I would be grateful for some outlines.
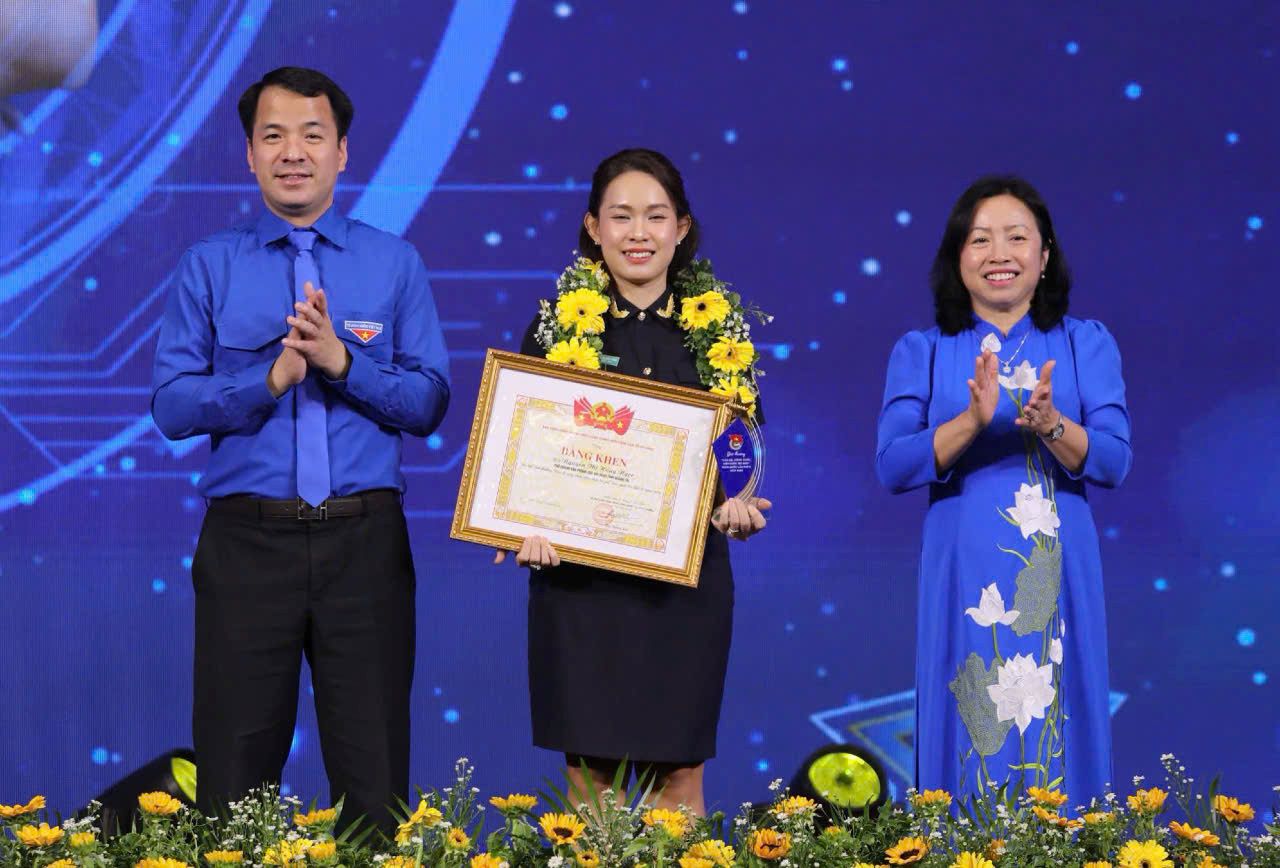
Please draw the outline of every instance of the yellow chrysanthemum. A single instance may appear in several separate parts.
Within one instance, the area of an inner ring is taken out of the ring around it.
[[[682,299],[680,323],[687,330],[702,329],[713,323],[719,323],[729,314],[732,308],[725,296],[719,292],[711,290],[700,295]]]
[[[445,839],[445,844],[448,849],[463,850],[470,848],[471,840],[462,829],[455,827],[449,830]]]
[[[997,838],[990,841],[985,850],[986,857],[994,862],[999,861],[1006,851],[1006,840],[1002,838]]]
[[[1254,819],[1255,813],[1250,804],[1239,802],[1236,798],[1219,795],[1213,799],[1213,807],[1221,816],[1229,822],[1236,823],[1248,821]]]
[[[752,853],[763,860],[771,861],[783,858],[791,851],[791,837],[789,833],[783,833],[773,829],[759,829],[751,835],[751,845]]]
[[[1173,863],[1169,860],[1167,850],[1154,840],[1142,842],[1131,840],[1124,844],[1117,855],[1119,868],[1173,868]]]
[[[135,868],[190,868],[189,864],[180,860],[164,857],[155,857],[151,858],[145,858],[135,863]]]
[[[96,834],[91,831],[84,831],[71,834],[68,839],[68,846],[74,851],[81,851],[90,849],[96,844],[97,840]]]
[[[966,851],[959,854],[956,859],[952,862],[950,868],[994,868],[993,863],[981,854]]]
[[[56,826],[52,827],[43,822],[38,825],[25,825],[17,829],[15,833],[19,841],[26,846],[33,847],[42,847],[54,845],[64,838],[64,830]]]
[[[598,853],[594,850],[587,850],[577,854],[575,858],[576,863],[583,868],[599,868],[601,861]]]
[[[491,854],[483,853],[472,857],[469,864],[470,868],[505,868],[509,863]]]
[[[695,843],[686,851],[686,855],[691,857],[707,859],[720,868],[729,868],[734,862],[736,854],[733,848],[725,842],[718,840],[709,840]]]
[[[182,807],[182,802],[165,792],[149,792],[141,794],[138,798],[138,805],[144,813],[154,816],[170,816],[178,812]]]
[[[492,797],[489,802],[501,811],[516,810],[523,812],[531,811],[537,805],[537,798],[531,795],[519,794],[511,794],[505,797]]]
[[[307,859],[311,862],[319,864],[324,864],[336,860],[336,852],[337,846],[335,841],[326,841],[321,843],[315,844],[306,851]]]
[[[1172,821],[1169,825],[1171,830],[1181,839],[1206,846],[1217,846],[1221,841],[1218,836],[1209,831],[1176,821]]]
[[[548,839],[554,844],[568,844],[578,839],[585,829],[585,823],[572,814],[550,813],[542,816],[539,821],[539,826]]]
[[[11,819],[31,813],[46,807],[45,798],[41,795],[36,795],[24,804],[6,805],[0,804],[0,818],[7,819]]]
[[[791,796],[778,802],[773,808],[774,814],[780,814],[791,815],[804,812],[815,811],[818,806],[815,801],[803,796]]]
[[[922,860],[929,852],[928,844],[923,837],[907,837],[902,839],[896,844],[885,851],[888,862],[895,865],[911,864]]]
[[[697,857],[684,856],[679,858],[678,862],[679,868],[715,868],[715,863],[708,859]]]
[[[646,826],[663,828],[668,834],[675,838],[682,838],[688,827],[688,819],[682,812],[663,809],[653,809],[643,815],[642,820]]]
[[[556,313],[558,322],[562,328],[572,330],[576,336],[600,333],[604,328],[603,314],[610,307],[607,298],[600,293],[589,289],[578,289],[560,295],[556,303]]]
[[[1056,808],[1068,801],[1068,796],[1056,790],[1051,790],[1034,786],[1028,788],[1027,793],[1034,801],[1040,804]]]
[[[1127,802],[1130,809],[1136,812],[1146,814],[1155,814],[1161,812],[1168,794],[1156,786],[1150,789],[1139,789],[1135,794],[1128,797]]]
[[[910,797],[911,805],[917,807],[932,805],[950,805],[952,801],[952,795],[943,789],[936,789],[932,790],[925,790]]]
[[[244,860],[242,851],[222,850],[205,852],[204,857],[207,864],[211,865],[234,864],[242,864]]]
[[[555,343],[547,353],[546,358],[551,361],[578,366],[593,370],[598,370],[600,366],[599,356],[597,352],[591,345],[576,337]]]
[[[1088,825],[1096,825],[1110,822],[1116,819],[1114,812],[1090,812],[1083,815],[1084,822]]]
[[[299,839],[292,842],[283,840],[266,850],[263,856],[263,864],[286,866],[294,862],[302,860],[315,842],[308,839]]]
[[[318,809],[305,813],[295,814],[293,821],[298,827],[305,828],[333,824],[337,818],[337,811],[334,807],[325,809]]]
[[[753,344],[748,340],[739,341],[723,335],[707,350],[707,358],[710,365],[716,370],[728,373],[736,373],[747,369],[755,359],[755,352]]]

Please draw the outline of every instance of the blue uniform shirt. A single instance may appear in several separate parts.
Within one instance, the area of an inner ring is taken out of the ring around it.
[[[171,439],[211,434],[212,454],[199,490],[208,498],[242,493],[277,499],[296,497],[294,397],[292,389],[276,400],[267,387],[267,373],[279,354],[294,300],[293,266],[295,251],[286,239],[293,225],[267,211],[257,221],[202,239],[184,254],[161,328],[154,367],[152,414],[159,429]],[[439,425],[449,401],[447,353],[423,262],[413,246],[399,238],[328,210],[313,226],[319,236],[314,253],[334,329],[352,355],[346,379],[332,382],[316,369],[307,373],[325,384],[332,493],[335,497],[371,488],[405,488],[400,466],[402,432],[425,437]]]

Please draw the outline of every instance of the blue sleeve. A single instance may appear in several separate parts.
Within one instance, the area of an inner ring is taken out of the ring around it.
[[[326,381],[330,387],[364,414],[380,424],[424,437],[434,431],[443,419],[450,397],[447,351],[423,261],[411,247],[406,254],[404,285],[396,300],[392,357],[389,363],[380,362],[360,353],[351,353],[351,362],[346,378],[340,381]]]
[[[925,333],[915,331],[907,334],[897,342],[891,354],[888,366],[883,404],[878,423],[876,463],[877,474],[882,484],[893,493],[902,493],[930,483],[945,482],[950,476],[950,471],[943,475],[938,474],[933,443],[937,426],[928,426],[928,414],[931,392],[933,342]]]
[[[153,369],[152,417],[159,430],[169,439],[181,439],[203,434],[223,434],[257,428],[273,410],[277,400],[267,387],[267,378],[272,362],[256,364],[234,372],[212,373],[215,333],[212,315],[213,282],[207,266],[193,249],[186,252],[179,266],[162,321]]]
[[[1069,324],[1081,405],[1081,418],[1079,422],[1088,435],[1088,447],[1085,460],[1079,472],[1067,474],[1072,479],[1082,479],[1111,489],[1122,483],[1131,468],[1130,421],[1125,400],[1125,390],[1118,347],[1114,339],[1103,325],[1095,321],[1082,321]]]

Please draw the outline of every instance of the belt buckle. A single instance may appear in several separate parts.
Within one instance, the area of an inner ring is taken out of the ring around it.
[[[297,520],[327,520],[328,514],[327,499],[321,503],[318,507],[311,507],[303,498],[297,497]]]

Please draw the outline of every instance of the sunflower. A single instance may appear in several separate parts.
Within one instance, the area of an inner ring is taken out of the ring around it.
[[[484,853],[472,857],[469,864],[470,868],[503,868],[509,864],[493,854]]]
[[[601,293],[588,289],[578,289],[561,295],[556,302],[556,310],[557,320],[561,327],[579,336],[586,334],[597,334],[604,330],[604,321],[602,315],[608,308],[609,302]]]
[[[382,868],[422,868],[422,864],[417,859],[410,857],[401,855],[397,855],[390,858],[382,863]]]
[[[550,813],[542,816],[539,821],[540,828],[552,843],[558,845],[571,843],[579,838],[585,829],[585,823],[572,814]]]
[[[577,337],[573,337],[559,342],[552,346],[546,356],[547,360],[583,367],[588,369],[597,370],[600,366],[599,356],[597,352],[591,345]]]
[[[682,812],[663,809],[653,809],[643,815],[642,820],[646,826],[663,828],[670,836],[677,839],[683,837],[688,827],[688,819]]]
[[[859,862],[853,864],[852,868],[887,868],[887,866],[881,865],[876,865],[871,863],[863,862]]]
[[[924,838],[920,837],[905,837],[885,851],[889,864],[900,865],[911,864],[922,860],[929,853],[929,848]]]
[[[281,840],[275,845],[267,849],[263,856],[263,864],[286,866],[304,859],[307,853],[315,843],[309,839],[301,838],[295,841]]]
[[[577,854],[575,858],[576,863],[583,868],[599,868],[601,862],[598,853],[594,850],[587,850]]]
[[[1027,793],[1033,800],[1039,804],[1056,808],[1062,805],[1068,800],[1068,796],[1056,790],[1050,790],[1034,786],[1027,789]]]
[[[1135,794],[1128,797],[1127,802],[1130,809],[1138,813],[1147,814],[1155,814],[1161,811],[1167,797],[1167,793],[1156,786],[1150,789],[1139,789]]]
[[[319,864],[328,864],[336,859],[336,842],[332,841],[326,841],[326,842],[315,844],[306,851],[306,855],[309,862],[313,862]]]
[[[981,854],[970,852],[961,852],[951,864],[950,868],[994,868],[993,863]]]
[[[707,361],[715,370],[730,373],[736,373],[748,369],[755,358],[755,348],[749,340],[738,341],[726,336],[721,336],[707,351]]]
[[[511,794],[505,797],[492,797],[489,803],[504,813],[508,811],[523,813],[529,812],[537,803],[537,798],[531,795],[519,794]]]
[[[156,857],[154,858],[145,858],[139,861],[135,864],[135,868],[191,868],[188,864],[180,860],[164,857]]]
[[[242,864],[244,860],[242,851],[222,850],[206,852],[204,855],[205,862],[210,865],[235,864]]]
[[[1217,846],[1221,841],[1218,836],[1208,831],[1175,821],[1169,824],[1171,829],[1180,839],[1207,846]]]
[[[911,796],[910,801],[914,807],[919,808],[923,806],[936,805],[950,805],[952,801],[952,796],[947,791],[940,789],[926,790]]]
[[[711,324],[722,322],[732,309],[730,303],[720,292],[710,290],[697,296],[684,298],[681,303],[680,324],[687,330],[703,329]]]
[[[46,823],[41,822],[39,826],[33,825],[24,825],[16,830],[15,835],[22,844],[29,847],[41,847],[50,846],[59,842],[64,836],[64,830],[57,826],[51,827]]]
[[[446,848],[456,850],[464,850],[470,847],[472,841],[462,829],[455,827],[448,830],[445,840],[445,844]]]
[[[791,838],[790,834],[767,828],[757,830],[751,837],[751,849],[756,856],[767,861],[772,861],[784,857],[790,852],[791,844]]]
[[[178,812],[182,807],[182,802],[165,792],[149,792],[139,795],[138,804],[144,813],[154,816],[170,816]]]
[[[1169,860],[1167,850],[1153,839],[1143,842],[1132,840],[1125,843],[1121,848],[1118,854],[1118,860],[1119,868],[1173,868],[1173,863]]]
[[[318,809],[305,813],[295,814],[293,819],[295,824],[299,827],[304,828],[315,826],[327,825],[336,822],[337,814],[337,810],[333,808],[326,809]]]
[[[0,818],[7,819],[12,819],[45,808],[46,804],[45,799],[42,795],[38,795],[31,798],[27,803],[20,805],[6,805],[0,804]]]
[[[1236,823],[1247,821],[1254,819],[1255,813],[1251,805],[1239,802],[1236,798],[1219,795],[1213,799],[1213,807],[1221,816],[1229,822]]]
[[[686,856],[705,859],[722,868],[729,868],[735,860],[736,854],[732,847],[723,841],[715,840],[707,840],[692,845],[686,852]]]
[[[91,848],[96,844],[97,840],[95,833],[91,831],[72,833],[68,839],[68,846],[74,851],[86,850]]]

